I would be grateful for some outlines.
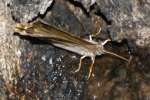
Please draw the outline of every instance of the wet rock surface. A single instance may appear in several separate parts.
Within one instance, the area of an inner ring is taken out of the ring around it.
[[[150,90],[149,84],[150,74],[149,70],[150,62],[149,63],[150,55],[150,39],[149,28],[150,18],[149,20],[150,2],[147,0],[100,0],[57,0],[53,1],[51,0],[47,0],[39,1],[41,0],[23,1],[13,0],[5,2],[12,15],[8,17],[13,17],[14,22],[32,22],[32,20],[36,20],[36,17],[39,17],[47,22],[52,25],[76,35],[82,38],[88,38],[89,33],[94,36],[94,40],[99,42],[109,38],[111,38],[113,41],[106,44],[105,47],[108,50],[116,53],[127,58],[132,58],[130,62],[126,62],[117,58],[113,56],[108,55],[104,55],[97,57],[94,66],[92,77],[88,80],[86,80],[88,74],[89,68],[91,61],[87,58],[83,61],[81,70],[77,73],[71,73],[78,67],[80,55],[75,54],[59,48],[57,48],[40,40],[33,38],[11,35],[13,37],[20,37],[19,44],[16,55],[21,63],[17,63],[17,66],[19,66],[19,73],[15,74],[13,80],[6,82],[3,76],[0,83],[0,91],[2,98],[13,99],[23,99],[60,100],[106,100],[110,99],[115,100],[149,100]],[[95,35],[97,34],[93,34],[97,32],[101,26],[101,34]]]

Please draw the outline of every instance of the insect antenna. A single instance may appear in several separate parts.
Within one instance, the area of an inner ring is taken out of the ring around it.
[[[126,58],[115,53],[105,50],[103,52],[107,54],[109,54],[117,57],[128,62],[129,60]]]

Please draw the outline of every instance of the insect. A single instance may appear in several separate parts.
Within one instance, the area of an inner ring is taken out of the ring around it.
[[[128,59],[118,55],[112,52],[110,52],[104,49],[104,45],[109,41],[111,40],[107,39],[109,40],[106,40],[100,44],[97,42],[90,40],[85,40],[76,36],[72,34],[61,30],[55,27],[50,25],[42,20],[39,20],[32,23],[17,23],[15,28],[15,32],[19,33],[20,35],[33,37],[38,38],[45,38],[49,40],[51,44],[55,46],[78,54],[81,55],[81,56],[78,68],[73,72],[77,72],[80,71],[81,67],[82,61],[85,57],[90,57],[92,62],[90,65],[89,70],[88,79],[89,79],[92,73],[93,66],[95,61],[95,57],[104,54],[110,54],[120,58],[126,61],[128,61]]]

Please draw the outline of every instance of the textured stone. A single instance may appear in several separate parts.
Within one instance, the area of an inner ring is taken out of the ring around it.
[[[37,17],[40,13],[41,15],[45,13],[48,7],[50,7],[51,3],[52,5],[53,0],[10,0],[12,1],[8,1],[7,4],[11,10],[11,13],[15,20],[17,20],[19,22],[27,22],[33,20],[33,18]]]
[[[0,95],[1,95],[0,99],[31,99],[64,100],[89,100],[93,99],[102,100],[106,100],[110,99],[115,100],[143,100],[149,98],[149,93],[150,84],[149,86],[150,72],[150,61],[149,63],[150,55],[150,38],[150,28],[149,30],[150,21],[149,17],[150,11],[150,4],[149,0],[77,0],[23,0],[2,0],[0,3],[0,71]],[[13,27],[16,22],[31,22],[37,19],[35,17],[41,17],[50,24],[61,29],[72,33],[83,38],[88,37],[89,34],[95,35],[94,40],[99,41],[107,39],[110,37],[115,42],[110,42],[104,46],[105,48],[127,58],[132,58],[129,63],[109,55],[105,55],[96,58],[96,59],[92,76],[89,80],[85,80],[88,74],[90,59],[85,59],[82,64],[82,67],[79,73],[71,74],[78,66],[80,56],[59,48],[57,48],[38,39],[13,35]],[[135,46],[135,50],[131,56],[127,44]],[[91,33],[96,33],[101,28],[101,34],[96,35]],[[128,44],[121,40],[125,40],[131,41]]]

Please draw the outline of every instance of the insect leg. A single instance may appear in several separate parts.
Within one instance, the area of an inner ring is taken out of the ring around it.
[[[101,27],[100,27],[98,32],[94,34],[96,35],[100,34],[101,30]]]
[[[92,40],[92,35],[89,35],[89,40],[92,41],[93,39]]]
[[[85,55],[81,57],[80,60],[78,68],[74,71],[74,73],[79,72],[81,68],[82,62],[82,61],[86,56]]]
[[[99,32],[97,32],[93,34],[89,35],[89,40],[92,41],[94,40],[92,38],[98,35],[99,33],[100,35],[101,29],[100,27],[98,31]]]
[[[101,43],[103,47],[107,42],[112,41],[110,39],[106,39],[105,41]]]
[[[92,73],[93,67],[95,61],[95,57],[91,57],[92,62],[90,66],[88,77],[87,79],[89,79]]]

